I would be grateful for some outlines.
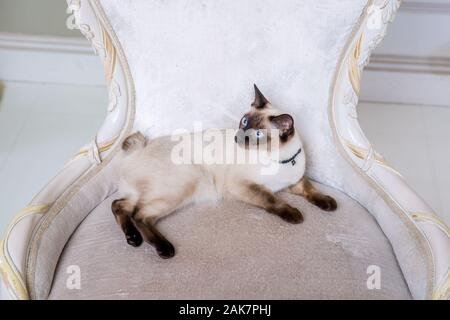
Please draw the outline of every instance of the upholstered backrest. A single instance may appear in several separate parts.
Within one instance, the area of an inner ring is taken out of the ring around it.
[[[203,127],[236,128],[241,117],[249,108],[253,95],[253,83],[257,84],[269,100],[275,105],[294,116],[296,127],[305,138],[308,155],[314,158],[311,164],[321,160],[330,161],[320,156],[331,135],[322,134],[329,129],[327,112],[330,89],[336,67],[346,41],[362,13],[367,0],[323,0],[319,1],[301,0],[256,0],[234,1],[225,0],[203,1],[180,0],[168,1],[138,1],[108,0],[101,3],[123,47],[135,85],[136,99],[135,128],[143,131],[150,136],[169,135],[178,129],[194,130],[194,122],[200,122]]]

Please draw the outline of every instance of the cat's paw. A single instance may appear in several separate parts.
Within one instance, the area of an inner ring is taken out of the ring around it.
[[[317,194],[308,199],[312,204],[313,204],[321,209],[325,211],[335,211],[337,208],[337,203],[335,199],[327,195]]]
[[[294,224],[298,224],[303,222],[303,216],[301,212],[297,209],[288,205],[286,205],[279,209],[278,209],[276,213],[284,220],[290,223]]]
[[[175,254],[175,249],[172,244],[168,241],[162,241],[156,245],[156,250],[158,254],[161,258],[166,259],[172,258]]]
[[[126,233],[125,236],[128,244],[134,247],[137,247],[141,245],[143,241],[143,239],[140,233],[136,230],[136,231]]]

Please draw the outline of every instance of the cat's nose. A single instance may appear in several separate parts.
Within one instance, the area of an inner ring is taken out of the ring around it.
[[[243,129],[239,129],[236,133],[234,139],[236,143],[240,144],[245,143],[248,138],[249,137],[246,137],[245,131]]]

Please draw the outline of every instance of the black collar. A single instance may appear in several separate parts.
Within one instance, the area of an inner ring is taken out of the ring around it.
[[[302,149],[300,147],[299,150],[290,158],[285,160],[279,161],[279,163],[284,164],[291,162],[291,163],[293,167],[296,163],[295,158],[301,153]]]

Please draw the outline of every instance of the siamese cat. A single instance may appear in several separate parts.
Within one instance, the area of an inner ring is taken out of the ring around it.
[[[223,199],[233,199],[242,201],[263,209],[290,223],[297,224],[303,221],[302,213],[277,196],[276,192],[283,190],[306,198],[309,202],[326,211],[334,211],[337,207],[336,200],[317,191],[305,175],[305,156],[300,138],[294,127],[294,120],[290,115],[282,113],[269,102],[255,85],[255,97],[250,109],[241,119],[238,131],[217,131],[225,137],[222,150],[216,153],[225,156],[236,148],[244,152],[247,156],[263,148],[267,149],[263,156],[270,162],[276,163],[278,167],[275,174],[262,174],[262,163],[225,163],[221,162],[203,163],[190,162],[176,163],[173,153],[176,144],[171,137],[148,139],[139,132],[132,134],[123,141],[121,154],[119,192],[121,198],[112,202],[112,211],[125,236],[128,243],[133,246],[140,246],[143,240],[154,246],[160,258],[169,258],[174,256],[175,250],[173,246],[158,230],[155,225],[158,220],[183,206],[201,201],[211,201]],[[186,134],[195,139],[201,132]],[[275,139],[278,143],[272,144]]]

